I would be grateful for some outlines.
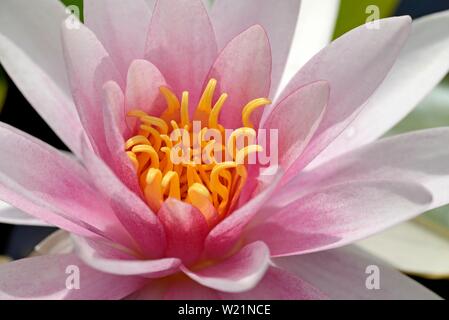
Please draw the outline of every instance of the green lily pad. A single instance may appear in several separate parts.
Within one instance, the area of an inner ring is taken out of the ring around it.
[[[358,1],[350,0],[341,0],[340,8],[335,31],[334,38],[338,38],[345,33],[365,23],[372,13],[369,9],[367,14],[367,8],[373,5],[379,7],[379,18],[383,18],[391,16],[395,11],[399,3],[399,0],[356,0]]]
[[[83,13],[83,0],[61,0],[62,3],[67,6],[75,6],[79,8],[80,15],[80,19],[82,22],[84,18]]]

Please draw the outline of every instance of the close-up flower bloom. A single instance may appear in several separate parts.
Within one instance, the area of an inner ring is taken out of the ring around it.
[[[300,28],[310,8],[298,0],[216,0],[212,5],[202,0],[84,0],[84,23],[69,17],[63,5],[57,0],[2,0],[0,4],[0,63],[29,102],[72,152],[59,150],[7,124],[0,122],[0,201],[0,223],[53,226],[61,229],[39,244],[32,256],[0,265],[0,299],[439,299],[435,293],[351,244],[449,202],[449,128],[430,129],[379,139],[406,115],[442,80],[449,70],[449,10],[414,20],[407,16],[387,18],[355,28],[329,44],[329,30]],[[256,132],[276,131],[277,165],[266,166],[248,161],[252,155],[275,152],[272,141],[263,144]],[[368,289],[366,267],[379,267],[383,285],[377,290]],[[310,55],[295,58],[295,54],[312,50],[307,41],[296,43],[295,39],[318,39],[322,32],[324,39]],[[78,271],[80,282],[75,291],[67,285],[68,269]],[[213,130],[226,139],[205,139],[207,130]],[[172,154],[187,153],[187,161],[176,163]],[[227,161],[216,160],[217,149],[229,154]],[[236,139],[246,137],[246,145],[238,149]],[[298,67],[292,75],[287,61]],[[184,145],[199,144],[201,152]],[[197,163],[196,156],[209,161]],[[176,149],[178,142],[186,148]]]

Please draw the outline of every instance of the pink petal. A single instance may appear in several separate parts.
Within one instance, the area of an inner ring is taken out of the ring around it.
[[[117,83],[110,81],[103,88],[104,99],[103,110],[105,134],[106,143],[108,148],[107,154],[103,154],[103,158],[105,161],[125,185],[138,194],[141,192],[135,170],[125,152],[124,151],[125,142],[123,137],[126,130],[128,130],[126,126],[124,113],[125,105],[123,93]]]
[[[429,290],[381,261],[354,247],[347,247],[318,253],[274,259],[274,263],[281,268],[312,284],[332,299],[371,299],[375,300],[382,299],[439,299],[439,297]],[[366,285],[368,278],[374,273],[367,267],[378,267],[380,279],[380,288],[369,290]]]
[[[178,258],[182,260],[183,264],[189,265],[197,261],[204,249],[204,241],[209,231],[208,223],[202,213],[191,205],[177,200],[169,198],[164,203],[158,213],[158,217],[165,230],[167,245],[165,256]]]
[[[413,22],[411,35],[400,55],[397,62],[383,83],[370,99],[362,111],[351,124],[311,165],[315,166],[320,163],[375,140],[384,134],[410,112],[440,81],[449,70],[449,36],[446,30],[449,24],[449,10],[418,19]]]
[[[164,277],[177,272],[181,263],[180,259],[170,258],[151,260],[138,260],[137,258],[130,256],[107,244],[96,243],[79,237],[74,237],[75,250],[80,259],[87,265],[92,268],[105,273],[118,275],[129,276],[137,275],[142,277],[151,278],[157,278]]]
[[[228,97],[222,110],[220,118],[220,123],[226,128],[230,128],[234,129],[242,127],[242,111],[246,104],[252,100],[258,98],[267,98],[270,92],[271,74],[271,53],[269,41],[265,32],[261,26],[255,25],[240,34],[229,42],[224,48],[213,65],[209,78],[213,78],[217,79],[220,92],[227,93]],[[254,111],[251,120],[257,128],[262,113],[261,109]]]
[[[79,136],[83,134],[83,129],[71,97],[70,89],[67,79],[60,38],[60,25],[68,17],[62,4],[57,1],[47,0],[36,2],[9,0],[0,2],[0,60],[3,67],[27,99],[36,110],[72,151],[79,155],[80,151]]]
[[[281,95],[281,99],[289,95],[299,87],[318,80],[325,80],[329,82],[331,90],[328,106],[325,115],[310,144],[301,159],[297,164],[298,170],[306,165],[343,131],[368,99],[382,82],[387,75],[407,38],[410,28],[410,17],[396,17],[380,20],[380,29],[370,29],[365,26],[357,28],[338,39],[319,53],[299,71]]]
[[[253,290],[240,293],[220,293],[220,295],[223,299],[230,300],[308,300],[327,299],[327,296],[307,282],[287,271],[274,267],[270,267],[263,278]]]
[[[143,201],[140,197],[133,192],[124,185],[104,162],[100,159],[92,152],[86,151],[83,157],[83,163],[91,174],[94,183],[103,195],[110,199],[110,204],[117,218],[127,230],[138,246],[142,254],[151,259],[158,258],[162,255],[165,249],[165,237],[163,228],[156,216]]]
[[[270,177],[270,183],[267,187],[252,198],[244,205],[235,211],[216,226],[208,235],[205,242],[205,252],[208,257],[215,258],[219,258],[231,251],[240,239],[243,231],[250,221],[265,204],[273,194],[276,189],[279,182],[283,175],[283,172],[278,172],[275,177]]]
[[[24,259],[1,265],[0,266],[0,299],[39,299],[94,300],[98,299],[111,300],[124,298],[144,285],[144,279],[136,277],[122,277],[110,275],[96,271],[86,266],[75,255],[72,254],[68,255],[54,255],[42,256]],[[80,281],[79,285],[79,289],[67,289],[67,280],[71,284],[69,276],[74,275],[77,270],[79,270]]]
[[[197,282],[204,286],[221,291],[230,292],[240,292],[253,289],[264,275],[269,265],[270,259],[270,254],[268,249],[263,242],[256,242],[246,246],[230,257],[219,263],[209,267],[196,271],[190,270],[185,267],[181,267],[185,274]]]
[[[381,231],[398,223],[414,217],[427,209],[433,199],[427,190],[420,185],[407,182],[389,181],[363,181],[353,182],[349,180],[346,182],[320,188],[299,198],[289,205],[280,209],[274,208],[268,208],[258,215],[258,224],[249,229],[245,237],[246,241],[264,241],[270,249],[272,256],[292,255],[301,253],[318,251],[342,246]]]
[[[135,109],[139,109],[151,115],[158,116],[166,109],[166,103],[161,101],[160,86],[166,86],[165,79],[157,68],[149,62],[145,60],[135,60],[130,66],[127,77],[126,94],[126,107],[125,114],[129,111]]]
[[[2,156],[0,160],[1,184],[0,182],[1,198],[16,207],[39,219],[75,233],[90,236],[99,233],[120,242],[125,242],[129,238],[126,232],[115,217],[105,198],[100,195],[92,185],[91,179],[79,162],[72,157],[69,157],[38,140],[5,124],[0,124],[0,147]]]
[[[63,42],[64,51],[70,83],[79,115],[82,123],[92,144],[97,152],[101,154],[106,153],[105,148],[105,141],[104,128],[102,116],[102,88],[105,83],[111,80],[118,82],[120,84],[123,82],[110,57],[102,45],[91,31],[82,24],[79,29],[74,29],[62,28]]]
[[[263,237],[274,254],[285,254],[307,250],[316,250],[349,242],[369,235],[423,212],[449,203],[449,195],[447,191],[449,186],[449,151],[446,144],[449,139],[449,129],[442,128],[417,132],[382,140],[341,156],[314,169],[299,175],[284,186],[283,191],[274,197],[267,205],[282,208],[280,212],[275,212],[266,226],[257,227],[257,235],[251,239],[259,239],[268,228],[287,231],[302,241],[292,241],[281,244],[283,235],[271,235],[271,241]]]
[[[266,122],[262,125],[264,129],[271,130],[278,130],[278,136],[279,140],[277,145],[279,158],[279,165],[287,172],[284,179],[288,179],[288,177],[295,176],[298,172],[295,168],[295,163],[305,149],[320,123],[323,117],[329,96],[329,86],[327,82],[319,81],[303,87],[293,93],[278,104],[270,114]]]
[[[33,217],[18,209],[13,207],[2,201],[0,201],[0,223],[18,225],[44,226],[51,226],[51,225]]]
[[[216,0],[213,5],[210,14],[217,37],[217,42],[220,49],[224,48],[227,44],[230,41],[244,30],[256,24],[260,24],[266,31],[272,47],[273,61],[271,92],[270,96],[274,96],[283,72],[291,45],[295,28],[299,14],[300,0],[285,0],[281,1],[271,0],[247,0],[243,1],[239,0]]]
[[[447,165],[449,161],[449,150],[446,145],[449,140],[449,128],[440,128],[419,131],[384,139],[363,147],[341,156],[316,168],[298,176],[290,184],[285,186],[284,190],[275,201],[281,205],[292,200],[301,196],[308,192],[313,192],[326,187],[345,183],[349,181],[353,182],[376,181],[389,181],[393,180],[422,185],[431,193],[433,199],[430,208],[436,208],[449,203],[449,195],[447,191],[449,180],[449,169]]]
[[[148,37],[145,57],[154,64],[161,71],[168,83],[179,97],[184,90],[189,91],[192,110],[196,107],[195,103],[199,97],[201,87],[217,53],[217,47],[214,32],[205,9],[201,0],[159,0],[156,4],[150,26]]]
[[[84,0],[84,8],[85,22],[86,26],[94,32],[105,48],[110,55],[117,68],[124,78],[132,61],[136,59],[143,59],[146,41],[145,36],[149,27],[151,16],[151,12],[144,0],[122,1],[124,0]]]
[[[161,299],[168,300],[217,300],[221,299],[219,292],[216,291],[207,287],[203,286],[196,282],[190,279],[184,279],[180,281],[177,281],[164,290]]]

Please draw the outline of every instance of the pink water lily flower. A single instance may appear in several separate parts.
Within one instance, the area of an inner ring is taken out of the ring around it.
[[[54,225],[66,231],[54,234],[36,249],[40,255],[0,265],[0,298],[67,299],[204,299],[437,298],[434,294],[399,273],[348,244],[449,202],[449,129],[443,128],[413,133],[373,142],[413,108],[439,81],[449,69],[449,12],[443,12],[411,23],[410,17],[395,17],[355,29],[321,50],[297,72],[283,91],[277,94],[293,37],[300,6],[299,0],[217,0],[210,9],[200,0],[161,0],[157,1],[85,0],[85,24],[68,23],[65,9],[55,0],[2,0],[0,6],[0,62],[31,104],[73,152],[71,156],[5,124],[0,124],[0,199],[9,204],[0,209],[0,221],[19,224]],[[258,129],[275,129],[278,133],[279,170],[268,176],[261,166],[237,161],[262,150],[257,143],[235,153],[230,161],[199,165],[171,163],[168,154],[174,148],[168,135],[185,127],[189,139],[195,140],[191,130],[192,120],[200,120],[203,128],[230,129],[251,134]],[[369,287],[367,270],[374,265],[380,269],[380,288]]]

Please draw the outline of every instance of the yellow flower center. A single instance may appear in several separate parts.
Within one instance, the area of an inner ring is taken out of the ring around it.
[[[125,150],[135,169],[147,203],[154,212],[158,212],[164,201],[170,197],[190,203],[201,211],[208,221],[214,218],[216,212],[221,219],[235,206],[247,178],[247,160],[250,155],[262,151],[262,147],[256,144],[256,133],[250,120],[252,112],[257,108],[272,103],[267,99],[261,98],[250,101],[243,109],[242,114],[243,127],[233,130],[226,130],[219,122],[219,114],[228,96],[224,92],[213,105],[213,99],[217,81],[211,78],[200,99],[192,121],[189,115],[189,93],[184,91],[180,102],[172,91],[165,87],[161,87],[160,91],[166,100],[167,108],[160,117],[154,117],[140,110],[129,111],[128,116],[138,118],[138,133],[126,141]]]

